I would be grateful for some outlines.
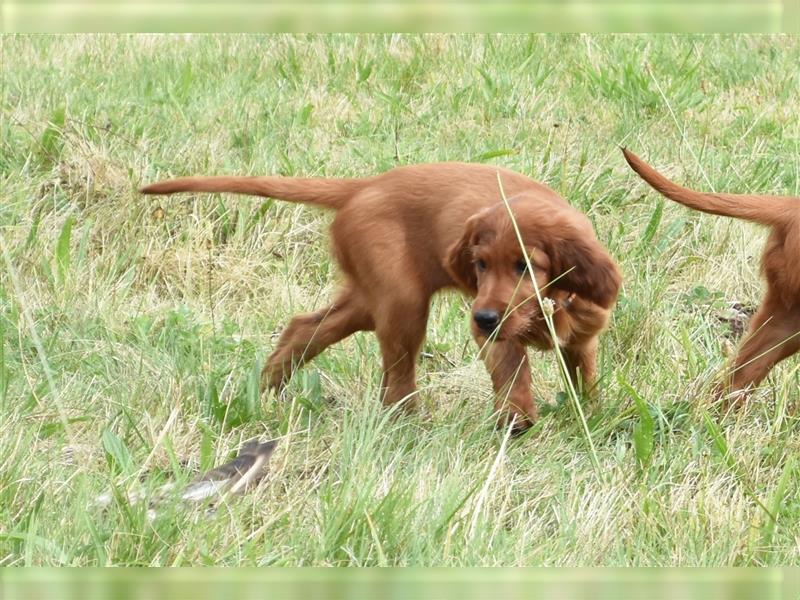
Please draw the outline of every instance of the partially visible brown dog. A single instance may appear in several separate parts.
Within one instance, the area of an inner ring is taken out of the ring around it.
[[[266,364],[262,376],[264,384],[279,389],[295,367],[315,357],[327,347],[359,330],[375,330],[383,356],[383,402],[388,405],[404,400],[412,404],[415,393],[415,362],[425,335],[431,295],[442,288],[455,287],[475,297],[472,316],[472,335],[484,349],[482,356],[491,375],[502,422],[514,421],[522,429],[538,417],[530,389],[531,382],[525,345],[551,350],[553,346],[527,264],[528,258],[545,305],[550,307],[559,345],[574,383],[589,392],[594,385],[598,336],[606,325],[620,285],[620,273],[607,252],[598,242],[588,219],[547,187],[513,171],[482,165],[455,163],[439,163],[396,168],[380,175],[361,179],[315,179],[272,177],[185,177],[146,186],[140,190],[147,195],[190,191],[242,193],[318,205],[338,210],[331,227],[333,253],[346,278],[336,300],[327,308],[293,318]],[[498,177],[508,199],[508,208],[502,199]],[[523,240],[520,246],[509,207]]]
[[[735,359],[728,381],[718,389],[718,393],[731,392],[733,401],[744,397],[748,390],[760,383],[775,364],[800,351],[800,197],[757,195],[739,195],[720,193],[701,193],[681,187],[667,179],[630,151],[622,149],[627,162],[645,181],[664,196],[691,208],[708,213],[739,218],[770,226],[771,230],[761,261],[761,270],[767,281],[767,290],[762,304],[750,323],[748,332]]]

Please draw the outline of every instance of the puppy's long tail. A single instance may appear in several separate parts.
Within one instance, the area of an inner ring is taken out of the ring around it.
[[[666,197],[688,207],[707,213],[738,218],[767,225],[779,225],[796,220],[800,215],[800,198],[784,196],[713,193],[698,192],[678,185],[668,179],[632,152],[623,147],[622,152],[631,168],[652,187]]]
[[[181,177],[144,186],[139,191],[144,194],[170,194],[180,192],[222,192],[260,196],[288,201],[308,203],[335,209],[343,207],[351,197],[368,184],[370,178],[356,179],[301,178],[270,176],[199,176],[197,177]]]

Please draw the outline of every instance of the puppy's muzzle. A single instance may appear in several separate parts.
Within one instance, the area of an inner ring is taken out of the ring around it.
[[[473,315],[473,319],[480,330],[486,333],[490,333],[494,331],[500,323],[501,318],[498,312],[491,310],[478,310]]]

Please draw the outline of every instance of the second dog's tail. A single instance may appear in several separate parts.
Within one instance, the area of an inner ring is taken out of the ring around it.
[[[698,192],[681,186],[669,180],[632,152],[624,148],[622,150],[626,160],[632,169],[653,188],[668,198],[686,206],[707,213],[738,218],[767,225],[778,225],[796,219],[800,208],[800,198],[784,196],[735,194]]]
[[[271,176],[199,176],[195,177],[181,177],[144,186],[139,191],[144,194],[170,194],[180,192],[201,192],[245,194],[272,198],[280,200],[308,203],[335,209],[343,207],[352,196],[368,184],[370,178],[356,179],[300,178]]]

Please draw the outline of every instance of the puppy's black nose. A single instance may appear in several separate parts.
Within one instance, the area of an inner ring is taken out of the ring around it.
[[[479,310],[474,313],[473,317],[475,322],[480,329],[485,332],[491,332],[500,324],[500,316],[496,311],[490,310]]]

